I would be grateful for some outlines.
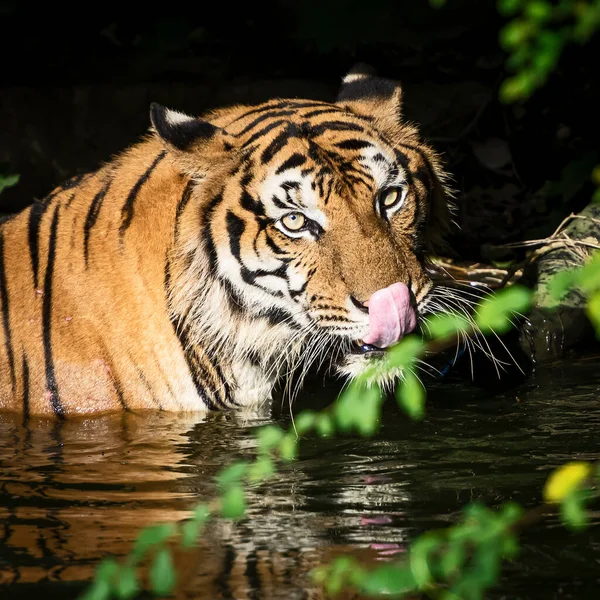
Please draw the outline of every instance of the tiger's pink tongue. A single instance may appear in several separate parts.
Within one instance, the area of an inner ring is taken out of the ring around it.
[[[362,339],[364,343],[381,348],[385,348],[399,341],[408,333],[416,327],[416,314],[410,303],[410,293],[408,287],[403,283],[398,282],[386,288],[379,290],[372,295],[368,302],[369,320],[369,334]]]

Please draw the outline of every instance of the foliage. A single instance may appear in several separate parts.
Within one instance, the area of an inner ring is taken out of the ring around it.
[[[8,175],[4,175],[0,174],[0,195],[4,189],[15,186],[19,182],[20,176],[17,174]]]
[[[515,73],[503,82],[500,92],[501,99],[510,102],[527,99],[536,89],[542,86],[556,66],[559,59],[566,46],[571,43],[586,43],[600,27],[600,0],[561,0],[554,2],[547,0],[498,0],[498,9],[501,14],[511,18],[500,31],[500,43],[509,54],[506,67]]]

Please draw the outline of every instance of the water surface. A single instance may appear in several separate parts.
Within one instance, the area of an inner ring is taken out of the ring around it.
[[[427,419],[411,424],[391,401],[386,406],[382,431],[374,438],[304,439],[299,462],[284,467],[265,488],[250,492],[249,519],[237,525],[215,524],[197,551],[178,559],[183,573],[178,597],[203,599],[274,598],[321,598],[307,576],[311,567],[340,553],[351,553],[373,563],[404,555],[407,542],[425,529],[451,524],[468,502],[477,499],[495,507],[510,498],[531,507],[540,501],[540,491],[550,469],[568,460],[600,460],[600,357],[562,362],[547,367],[517,387],[503,392],[478,388],[467,382],[437,382],[431,385]],[[56,423],[33,419],[24,425],[20,418],[0,414],[0,598],[8,600],[25,598],[76,599],[100,558],[127,553],[139,527],[158,521],[184,519],[195,503],[214,494],[213,475],[234,458],[253,456],[253,429],[267,422],[289,423],[286,410],[276,416],[243,421],[231,415],[213,415],[207,418],[161,414],[116,416]],[[579,534],[569,533],[552,517],[525,533],[522,556],[504,570],[502,583],[489,597],[512,599],[596,598],[600,589],[600,536],[596,527]],[[323,406],[335,396],[337,388],[315,382],[296,407]],[[593,514],[593,523],[600,523],[600,514]]]

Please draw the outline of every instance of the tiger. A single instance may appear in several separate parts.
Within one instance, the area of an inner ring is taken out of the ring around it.
[[[418,324],[434,287],[426,268],[427,256],[442,246],[451,220],[451,195],[440,155],[422,139],[417,126],[404,118],[402,85],[359,65],[344,77],[335,101],[275,98],[256,105],[233,105],[194,116],[152,102],[149,130],[141,139],[91,172],[71,179],[0,225],[0,409],[59,418],[119,411],[151,410],[172,411],[255,410],[270,404],[275,388],[294,373],[305,373],[312,362],[328,357],[338,376],[356,378]]]

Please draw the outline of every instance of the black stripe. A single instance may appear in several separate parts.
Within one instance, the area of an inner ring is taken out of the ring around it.
[[[246,559],[246,566],[244,574],[247,579],[249,589],[258,591],[265,589],[261,580],[258,568],[257,567],[257,557],[256,550],[251,550]]]
[[[219,591],[219,597],[223,600],[234,600],[238,597],[236,592],[235,596],[234,593],[230,586],[231,576],[235,565],[236,551],[229,543],[225,548],[225,555],[223,561],[223,567],[220,575],[216,580],[215,584]]]
[[[3,232],[0,232],[0,296],[2,304],[2,316],[5,348],[9,364],[11,383],[11,388],[14,394],[16,384],[14,357],[12,343],[12,335],[10,327],[9,312],[10,308],[4,258],[4,237]]]
[[[298,167],[302,165],[306,162],[306,157],[299,153],[294,153],[285,161],[280,165],[276,171],[277,175],[287,170],[292,169]]]
[[[177,317],[172,317],[171,322],[175,334],[178,339],[193,382],[199,397],[204,403],[209,410],[217,410],[216,406],[208,394],[199,376],[199,369],[196,367],[199,361],[188,341],[187,332],[183,330]]]
[[[103,354],[105,358],[104,359],[104,363],[107,370],[110,378],[113,384],[114,389],[120,404],[124,411],[129,411],[131,410],[125,400],[123,388],[115,373],[112,362],[108,359],[109,354],[105,346],[102,345]]]
[[[55,415],[64,419],[64,408],[60,400],[55,374],[52,350],[51,334],[52,314],[52,293],[53,273],[56,254],[57,230],[59,219],[60,204],[55,209],[51,225],[49,242],[48,259],[45,276],[43,295],[42,318],[42,331],[45,362],[46,384],[47,389],[50,394],[50,402]]]
[[[67,209],[70,205],[71,205],[76,195],[76,192],[73,192],[68,199],[65,205]]]
[[[23,418],[25,422],[29,417],[30,406],[29,405],[30,401],[29,394],[29,368],[27,359],[25,354],[23,351],[22,360],[22,367],[23,389]]]
[[[368,141],[355,139],[349,139],[335,144],[336,147],[347,150],[358,150],[370,147],[373,145]]]
[[[106,182],[94,197],[90,205],[86,218],[84,226],[84,258],[86,269],[88,265],[89,251],[89,241],[92,229],[97,221],[102,204],[105,197],[112,182],[112,179]]]
[[[246,210],[258,216],[265,216],[265,208],[263,203],[260,199],[256,199],[252,197],[250,193],[246,189],[242,193],[240,200],[241,206]]]
[[[112,369],[109,364],[109,368],[111,368],[111,378],[120,404],[123,409],[128,412],[131,410],[126,402],[124,394],[122,385],[114,373]]]
[[[231,394],[231,390],[228,382],[224,375],[220,366],[218,362],[214,361],[212,357],[209,352],[205,351],[206,358],[210,363],[213,367],[216,372],[218,377],[222,383],[223,395],[223,405],[227,401],[236,406],[240,406],[240,404],[234,400]]]
[[[269,144],[264,150],[261,155],[261,162],[265,164],[271,161],[278,152],[284,148],[289,139],[295,135],[295,127],[286,127],[285,130],[278,134]]]
[[[38,269],[39,271],[39,233],[42,219],[46,210],[49,208],[49,203],[36,202],[30,207],[30,211],[28,221],[28,239],[30,255],[32,266],[34,288],[37,289],[39,284]]]
[[[251,145],[255,141],[266,135],[268,133],[275,128],[287,123],[283,120],[276,120],[263,128],[257,132],[256,132],[249,138],[244,142],[243,147],[247,147]]]
[[[54,358],[52,355],[52,279],[54,275],[54,262],[56,259],[56,231],[58,227],[58,223],[60,208],[59,204],[54,211],[50,228],[50,241],[48,247],[48,263],[44,280],[44,291],[42,307],[42,334],[44,342],[44,358],[46,366],[46,387],[50,394],[50,402],[55,415],[59,417],[64,417],[65,411],[60,399],[54,371]]]
[[[181,215],[189,202],[194,186],[193,180],[189,180],[187,183],[176,209],[175,224],[175,232],[174,236],[176,240],[179,232],[179,220]]]
[[[309,118],[325,114],[335,113],[342,114],[346,111],[339,107],[329,107],[327,108],[321,108],[302,114],[303,118]]]
[[[292,101],[280,100],[260,106],[246,112],[235,119],[232,123],[235,123],[248,117],[253,114],[258,114],[275,109],[292,108],[297,109],[317,107],[332,106],[324,102],[312,101]]]
[[[134,363],[134,367],[137,373],[138,377],[142,382],[148,391],[153,403],[157,405],[159,411],[163,411],[164,409],[161,402],[156,396],[150,383],[141,369]]]
[[[232,212],[228,210],[226,217],[226,225],[231,253],[238,262],[241,262],[241,237],[245,230],[245,222]]]
[[[353,131],[364,132],[364,127],[355,123],[340,121],[326,121],[310,126],[310,132],[313,136],[317,136],[329,131]]]
[[[147,181],[154,170],[160,162],[166,155],[166,151],[164,149],[154,160],[148,168],[137,181],[131,190],[121,211],[121,224],[119,228],[119,235],[121,246],[123,243],[123,238],[126,231],[131,224],[134,214],[134,203],[142,187]]]
[[[292,110],[274,110],[266,112],[259,117],[255,119],[238,133],[234,134],[234,137],[240,137],[247,133],[253,129],[258,125],[266,120],[270,118],[280,118],[286,116],[294,115],[296,111]]]
[[[204,245],[204,249],[207,255],[209,262],[209,267],[214,278],[218,275],[216,271],[217,255],[216,248],[211,233],[211,222],[213,214],[217,207],[222,202],[222,194],[218,193],[209,203],[203,214],[203,221],[202,238]]]

